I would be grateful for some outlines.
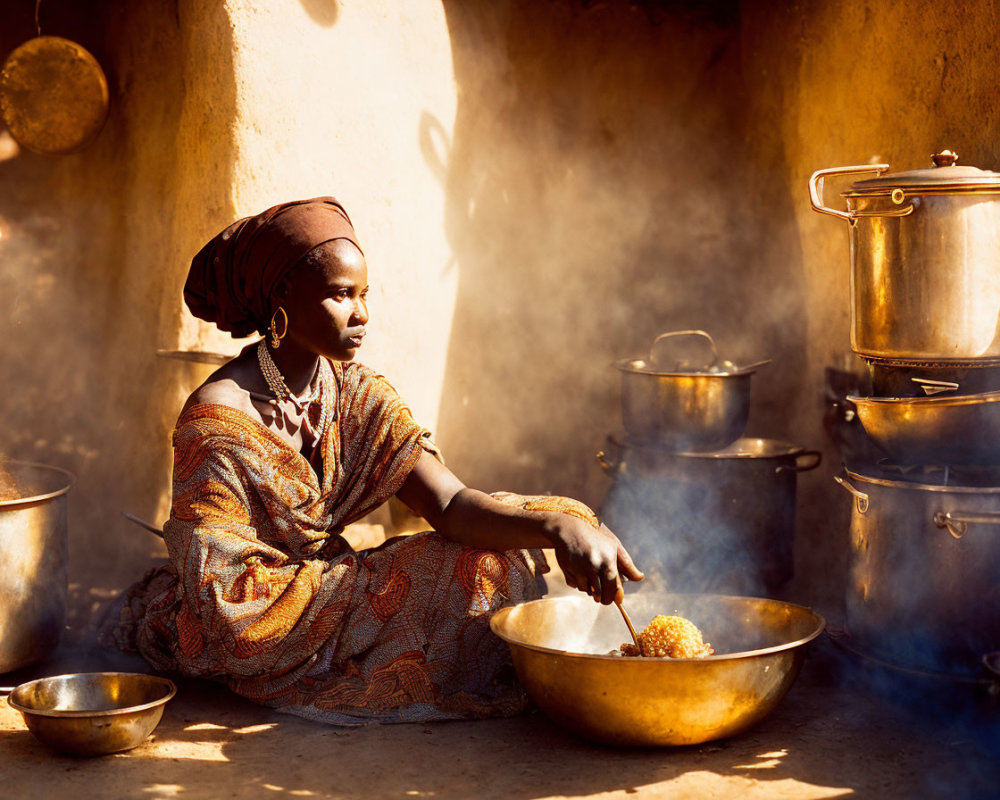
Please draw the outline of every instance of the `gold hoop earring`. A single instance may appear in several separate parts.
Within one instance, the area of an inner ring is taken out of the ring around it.
[[[269,324],[270,340],[271,348],[277,350],[280,346],[280,341],[286,336],[288,328],[288,316],[283,307],[278,306],[273,315]],[[279,312],[283,316],[284,320],[280,336],[277,331],[278,325],[276,321]]]

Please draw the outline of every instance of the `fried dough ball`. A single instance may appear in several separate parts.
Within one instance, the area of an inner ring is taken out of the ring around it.
[[[632,643],[626,643],[621,646],[622,655],[629,656],[684,658],[702,658],[713,654],[714,650],[709,644],[704,642],[702,634],[696,625],[683,617],[675,616],[656,615],[638,636],[641,652]]]

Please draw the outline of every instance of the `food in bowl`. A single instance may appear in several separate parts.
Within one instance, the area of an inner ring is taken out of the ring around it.
[[[623,643],[620,648],[620,655],[634,657],[703,658],[714,654],[714,650],[709,643],[704,642],[702,632],[694,623],[683,617],[674,615],[668,616],[660,614],[654,617],[646,627],[638,634],[639,646],[633,643]]]

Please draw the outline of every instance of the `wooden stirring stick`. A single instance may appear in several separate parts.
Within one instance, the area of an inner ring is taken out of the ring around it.
[[[623,608],[624,592],[623,587],[619,585],[614,601],[622,615],[625,622],[629,630],[635,644],[641,655],[641,646],[636,632],[627,611]]]

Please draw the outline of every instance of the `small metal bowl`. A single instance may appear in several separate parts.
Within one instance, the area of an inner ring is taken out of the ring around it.
[[[823,631],[824,619],[808,608],[770,599],[706,594],[668,594],[640,591],[624,601],[637,628],[645,625],[656,614],[678,614],[696,623],[717,653],[711,657],[688,659],[621,657],[608,653],[630,639],[628,631],[615,607],[600,606],[588,598],[567,596],[546,598],[499,610],[490,621],[493,632],[509,643],[517,675],[533,700],[551,719],[576,735],[614,745],[638,746],[689,745],[736,735],[756,723],[773,709],[793,684],[804,658],[805,645]]]
[[[158,676],[136,673],[107,672],[70,674],[39,679],[17,686],[8,697],[8,704],[22,714],[29,730],[43,743],[60,752],[87,756],[114,753],[131,749],[142,743],[159,724],[165,704],[177,693],[173,681]]]
[[[970,395],[948,395],[924,397],[870,397],[848,396],[848,400],[856,406],[858,417],[868,437],[894,461],[901,464],[992,466],[1000,465],[1000,447],[996,444],[1000,433],[1000,390]]]

